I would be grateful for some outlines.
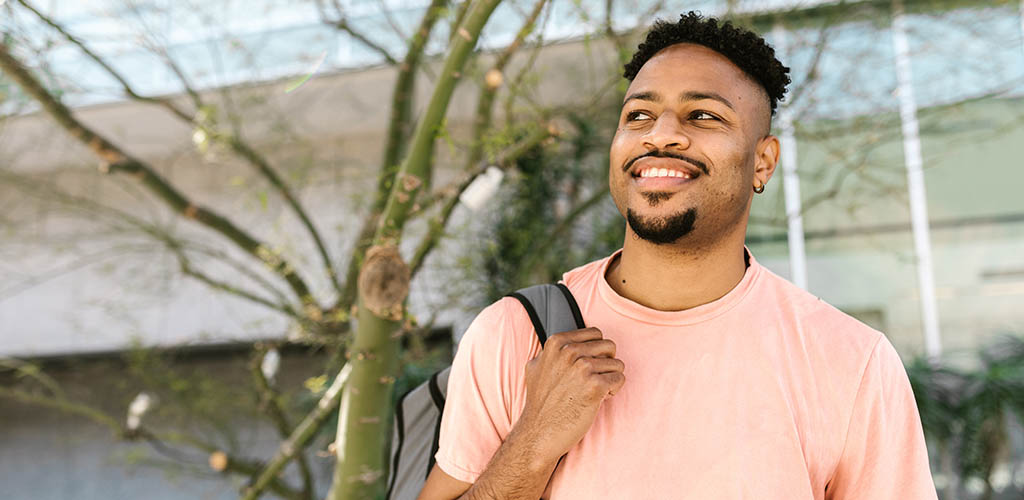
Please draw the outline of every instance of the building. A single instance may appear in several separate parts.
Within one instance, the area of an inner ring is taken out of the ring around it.
[[[1016,146],[1022,143],[1024,49],[1021,5],[1002,2],[782,2],[663,3],[657,11],[667,16],[697,6],[710,14],[727,12],[766,35],[792,68],[796,90],[774,122],[788,158],[764,195],[757,197],[747,243],[763,264],[885,333],[904,356],[938,352],[966,367],[975,362],[968,352],[999,333],[1024,332],[1024,203],[1016,191]],[[182,85],[153,53],[135,44],[135,23],[146,21],[203,96],[221,108],[233,107],[247,138],[290,171],[336,259],[344,255],[357,228],[350,222],[374,187],[370,172],[379,163],[393,73],[378,53],[322,21],[315,5],[270,1],[197,10],[151,1],[132,7],[61,6],[54,15],[82,37],[99,34],[96,45],[145,95],[179,95]],[[248,302],[218,294],[180,275],[176,258],[166,248],[99,217],[94,221],[5,176],[0,199],[8,201],[0,251],[6,256],[0,289],[0,356],[54,359],[123,351],[133,346],[226,346],[287,335],[288,321]],[[281,251],[315,256],[296,219],[241,162],[216,149],[202,151],[193,130],[156,106],[122,100],[114,81],[65,43],[46,59],[60,83],[73,84],[66,98],[84,120],[131,149],[203,203],[232,214],[270,240],[297,244]],[[208,241],[203,232],[138,197],[130,182],[101,179],[88,152],[24,102],[8,83],[1,146],[6,171],[37,180],[53,181],[82,197],[99,199],[200,243]],[[607,41],[599,38],[605,2],[554,2],[541,31],[551,43],[533,64],[545,76],[537,91],[547,103],[569,102],[596,91],[603,75],[614,74],[615,57]],[[71,420],[38,419],[34,413],[4,411],[4,426],[20,439],[0,448],[0,460],[74,463],[77,457],[108,453],[107,436],[95,432],[80,445],[69,439],[44,440],[56,427],[78,435]],[[342,3],[352,23],[379,37],[384,48],[397,54],[402,43],[391,24],[408,34],[427,3],[350,1]],[[497,48],[509,43],[528,4],[508,4],[493,19],[483,47]],[[615,4],[613,27],[625,31],[647,21],[643,12],[660,4],[646,1]],[[472,117],[476,87],[467,84],[456,96],[449,119],[455,131]],[[419,285],[412,299],[424,316],[445,306],[436,286]],[[1024,488],[1024,471],[1018,470],[1023,448],[1016,439],[1006,487]],[[19,9],[15,33],[32,38],[47,33]],[[437,316],[458,333],[472,313],[453,309]],[[68,480],[33,498],[66,498],[67,491],[87,492]],[[26,477],[24,468],[6,467],[5,485]],[[435,182],[440,186],[458,173],[442,167]],[[427,271],[442,280],[446,263],[442,260]],[[440,32],[430,51],[440,53],[448,34]],[[314,283],[316,293],[331,294],[329,283]],[[430,84],[420,79],[420,103]],[[232,277],[230,268],[217,268],[218,276]],[[231,489],[211,497],[232,497]]]

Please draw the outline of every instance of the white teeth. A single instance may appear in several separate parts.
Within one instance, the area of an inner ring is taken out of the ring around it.
[[[661,168],[649,168],[643,170],[639,173],[639,177],[645,178],[652,177],[676,177],[688,179],[693,178],[688,173],[680,171]]]

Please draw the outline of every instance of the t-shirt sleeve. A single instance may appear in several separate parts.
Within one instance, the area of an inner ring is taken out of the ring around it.
[[[540,349],[528,319],[524,322],[525,312],[515,299],[505,298],[484,309],[474,320],[460,341],[450,372],[445,405],[440,428],[439,445],[435,458],[439,467],[450,476],[461,481],[472,483],[476,481],[511,430],[521,411],[525,395],[525,365]]]
[[[825,500],[890,499],[913,500],[937,500],[937,494],[931,474],[925,440],[919,414],[908,377],[900,357],[887,338],[881,336],[875,346],[864,371],[853,407],[843,452],[826,490]]]

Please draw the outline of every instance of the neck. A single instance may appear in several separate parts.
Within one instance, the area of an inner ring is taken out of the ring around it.
[[[746,269],[742,233],[697,248],[671,245],[658,245],[635,237],[627,224],[626,235],[621,256],[611,263],[605,277],[611,287],[621,296],[652,309],[663,311],[676,311],[690,309],[716,300],[727,294],[742,280]]]

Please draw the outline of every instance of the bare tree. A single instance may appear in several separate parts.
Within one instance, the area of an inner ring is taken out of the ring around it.
[[[125,246],[122,251],[162,248],[177,261],[179,273],[216,291],[262,307],[286,319],[301,332],[303,341],[323,346],[331,355],[330,382],[311,411],[297,420],[258,367],[269,346],[258,347],[252,354],[252,383],[265,417],[283,440],[277,453],[267,461],[227,454],[221,446],[174,432],[173,439],[144,427],[126,428],[119,420],[63,393],[40,373],[25,387],[3,387],[2,397],[83,416],[112,429],[117,436],[150,441],[158,451],[168,442],[206,453],[226,472],[251,478],[242,496],[254,499],[267,490],[285,498],[312,498],[316,484],[303,452],[331,414],[341,407],[338,436],[333,446],[339,456],[330,498],[365,498],[378,494],[386,474],[385,445],[389,437],[390,400],[399,369],[399,338],[416,328],[405,307],[410,282],[441,240],[461,194],[488,166],[514,167],[518,158],[571,132],[553,125],[563,110],[532,105],[525,111],[506,113],[506,126],[495,127],[493,109],[500,89],[514,85],[504,109],[508,112],[528,93],[522,85],[529,68],[509,80],[502,76],[516,53],[529,44],[534,55],[544,45],[539,39],[528,44],[548,3],[544,0],[530,1],[511,43],[483,59],[475,45],[499,0],[461,3],[451,12],[447,1],[436,0],[427,7],[416,30],[405,40],[404,55],[397,55],[349,23],[339,4],[316,3],[324,21],[375,52],[398,71],[391,96],[391,112],[376,188],[347,264],[333,255],[327,238],[281,164],[244,136],[245,121],[235,110],[246,96],[245,88],[203,91],[154,34],[141,37],[144,48],[162,61],[184,90],[183,98],[149,96],[85,37],[77,34],[27,0],[3,7],[31,17],[49,30],[50,41],[72,49],[114,82],[124,98],[164,109],[184,126],[200,149],[233,159],[249,168],[270,190],[260,198],[274,197],[299,221],[315,260],[286,252],[234,215],[203,204],[159,170],[153,161],[131,153],[131,144],[121,144],[80,119],[76,110],[63,103],[62,86],[69,84],[47,70],[42,53],[34,53],[30,36],[11,30],[0,47],[0,67],[8,81],[99,160],[98,172],[125,190],[160,207],[153,214],[169,213],[201,230],[190,236],[141,215],[74,193],[46,179],[4,170],[4,182],[66,210],[96,218],[117,234],[132,235],[135,246]],[[472,74],[481,89],[460,173],[452,183],[429,192],[435,166],[434,144],[450,127],[445,118],[455,87]],[[447,21],[450,45],[434,77],[433,92],[416,120],[413,92],[429,58],[426,48],[441,21]],[[419,217],[428,223],[408,263],[398,250],[408,220]],[[278,475],[293,460],[298,464],[300,487],[288,485]],[[319,291],[315,283],[327,283],[332,293]],[[14,361],[16,370],[37,373]],[[231,270],[228,280],[217,269]],[[85,258],[71,267],[90,264]]]

